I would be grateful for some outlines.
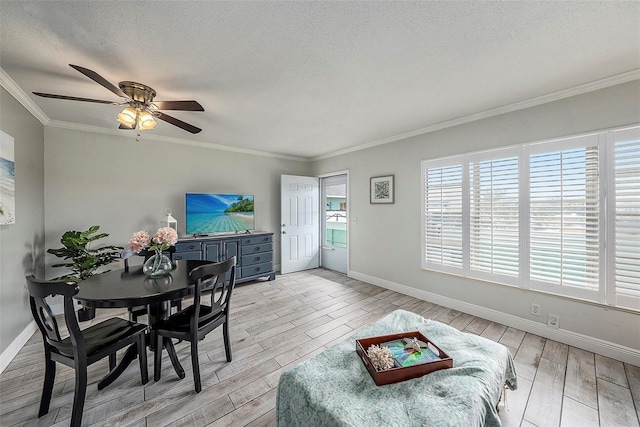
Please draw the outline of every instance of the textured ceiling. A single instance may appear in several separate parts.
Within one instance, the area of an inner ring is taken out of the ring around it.
[[[472,115],[640,69],[640,2],[328,2],[34,1],[0,1],[0,6],[0,67],[51,121],[115,129],[118,106],[39,98],[32,91],[119,101],[118,97],[67,65],[75,64],[92,69],[114,84],[126,79],[144,83],[157,90],[157,100],[195,99],[205,107],[206,112],[168,112],[172,115],[205,130],[195,136],[161,121],[152,132],[156,135],[270,153],[312,158],[383,140]]]

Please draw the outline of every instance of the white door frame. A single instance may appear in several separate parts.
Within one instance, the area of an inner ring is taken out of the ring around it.
[[[346,193],[347,197],[347,216],[346,220],[347,222],[346,237],[347,241],[346,260],[346,269],[348,275],[349,269],[350,239],[350,211],[351,213],[350,205],[350,182],[349,169],[346,170],[338,171],[321,174],[317,176],[320,179],[340,175],[346,175],[347,183],[347,189]],[[323,265],[322,255],[323,253],[322,249],[325,236],[322,235],[322,230],[323,228],[322,223],[319,223],[320,231],[320,266]],[[320,206],[320,211],[324,216],[325,207]],[[322,203],[322,193],[320,193],[319,201]],[[319,191],[321,191],[321,185],[319,185]],[[324,222],[324,219],[320,220]]]

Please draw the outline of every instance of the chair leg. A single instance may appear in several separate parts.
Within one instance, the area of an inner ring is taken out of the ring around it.
[[[231,348],[230,343],[229,334],[228,317],[227,317],[223,325],[223,335],[227,362],[231,362],[232,360]]]
[[[116,365],[116,354],[115,352],[109,355],[109,368],[111,372]]]
[[[141,374],[141,380],[143,385],[148,383],[148,372],[147,359],[145,334],[141,334],[138,339],[137,346],[139,362]]]
[[[158,332],[153,332],[154,336],[155,345],[154,358],[154,381],[159,381],[161,377],[161,366],[163,342],[163,337],[156,333]]]
[[[45,375],[43,388],[41,400],[39,409],[38,418],[48,413],[51,399],[54,382],[55,378],[56,368],[56,363],[50,359],[50,352],[45,350],[45,355],[46,359],[45,364]]]
[[[197,337],[194,337],[191,342],[191,357],[193,372],[195,386],[195,390],[198,394],[201,390],[201,382],[199,365],[198,350]]]
[[[75,373],[75,387],[71,421],[70,426],[76,427],[80,427],[82,419],[86,393],[87,381],[87,365],[86,360],[76,360]]]
[[[168,338],[164,338],[164,344],[171,362],[173,366],[176,373],[180,379],[185,379],[185,373],[179,361],[176,353],[175,348],[171,339],[167,337]]]

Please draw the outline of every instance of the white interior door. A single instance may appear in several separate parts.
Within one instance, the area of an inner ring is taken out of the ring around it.
[[[319,178],[302,176],[281,175],[281,274],[315,268],[319,267]]]
[[[347,213],[348,205],[348,174],[341,174],[321,178],[320,182],[321,192],[321,206],[322,216],[321,223],[322,227],[321,238],[321,263],[322,267],[345,274],[347,274],[348,266],[348,217]]]

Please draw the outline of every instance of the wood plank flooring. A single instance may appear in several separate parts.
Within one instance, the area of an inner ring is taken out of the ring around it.
[[[441,306],[377,287],[327,270],[317,269],[278,277],[275,281],[261,281],[237,286],[232,302],[232,323],[231,330],[233,361],[226,364],[221,329],[212,332],[200,345],[199,352],[203,390],[198,394],[194,393],[188,343],[177,343],[177,351],[187,377],[179,381],[165,354],[161,381],[141,386],[137,362],[133,363],[115,383],[99,392],[95,384],[107,370],[107,359],[91,366],[83,422],[87,426],[120,426],[149,427],[176,426],[274,426],[277,385],[281,373],[291,366],[315,355],[396,309],[405,309],[504,344],[513,353],[518,375],[518,390],[507,394],[507,406],[500,411],[503,426],[560,426],[564,427],[605,426],[640,426],[640,368]],[[71,369],[58,365],[50,412],[42,418],[37,418],[44,367],[40,334],[36,333],[0,376],[0,426],[65,426],[69,423],[75,376]],[[126,318],[125,310],[99,310],[95,322],[117,315]],[[153,379],[152,354],[149,354],[150,378]]]

